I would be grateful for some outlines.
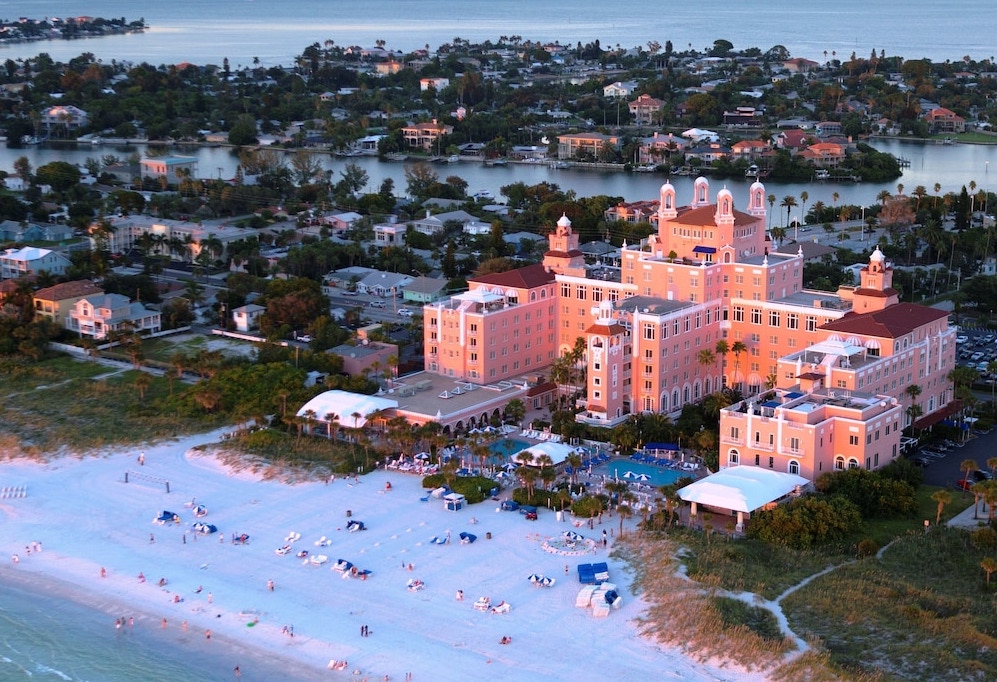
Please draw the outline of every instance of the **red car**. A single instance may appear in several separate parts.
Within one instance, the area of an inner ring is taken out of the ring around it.
[[[958,488],[965,491],[970,491],[972,487],[976,481],[972,481],[965,479],[961,479],[957,481],[956,486]]]

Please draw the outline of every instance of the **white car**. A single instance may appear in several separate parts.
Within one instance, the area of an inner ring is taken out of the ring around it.
[[[400,316],[411,317],[413,316],[413,312],[410,310],[406,308],[402,308],[397,311]]]
[[[959,344],[966,343],[968,340],[968,336],[964,335],[960,335],[956,337],[956,339],[957,344]]]

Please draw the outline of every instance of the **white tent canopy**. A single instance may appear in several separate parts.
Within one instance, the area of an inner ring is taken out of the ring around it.
[[[331,413],[337,415],[339,424],[345,428],[361,428],[367,423],[367,416],[377,411],[399,407],[397,401],[376,396],[353,393],[339,390],[330,390],[315,396],[298,410],[297,416],[302,417],[310,410],[314,412],[317,421],[326,423],[326,415]]]
[[[543,442],[530,446],[527,450],[532,453],[535,459],[541,454],[545,454],[549,456],[555,466],[563,462],[571,454],[576,450],[576,446],[569,445],[561,443]],[[535,461],[530,466],[539,466]],[[511,458],[516,462],[515,454]]]
[[[778,472],[752,466],[735,466],[723,470],[680,489],[677,494],[684,501],[724,509],[749,513],[781,498],[808,484],[809,480],[797,475]]]

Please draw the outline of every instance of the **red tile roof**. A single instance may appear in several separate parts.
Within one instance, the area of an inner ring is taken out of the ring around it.
[[[77,280],[58,284],[38,290],[34,295],[35,298],[43,300],[57,301],[103,293],[103,290],[90,280]]]
[[[556,275],[546,270],[540,263],[504,272],[472,277],[468,280],[478,283],[511,288],[530,289],[553,283]]]
[[[669,222],[695,226],[716,225],[716,205],[708,205],[696,208],[684,207],[679,209],[677,217],[669,221]],[[733,208],[732,213],[735,219],[735,226],[748,226],[757,222],[760,219]]]
[[[946,311],[909,303],[899,303],[883,310],[861,314],[852,312],[835,321],[828,322],[821,328],[829,331],[883,338],[896,338],[912,332],[920,327],[948,316]]]

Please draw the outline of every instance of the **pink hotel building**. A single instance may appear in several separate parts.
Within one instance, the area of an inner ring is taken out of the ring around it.
[[[471,279],[468,292],[423,308],[427,371],[474,383],[521,382],[544,371],[558,355],[568,352],[580,336],[586,340],[587,386],[578,422],[612,427],[638,412],[673,413],[728,384],[739,385],[749,399],[721,411],[720,466],[754,465],[810,477],[832,468],[883,466],[898,455],[900,430],[907,421],[905,387],[916,382],[923,390],[916,400],[926,421],[940,417],[951,404],[953,392],[947,377],[955,363],[955,334],[943,311],[898,302],[890,266],[877,248],[862,272],[860,286],[831,293],[802,289],[803,256],[770,253],[766,231],[766,190],[758,181],[749,188],[746,210],[735,209],[733,193],[723,188],[711,199],[708,179],[697,178],[691,204],[679,207],[672,184],[662,185],[656,215],[657,231],[639,244],[623,245],[620,269],[587,267],[568,219],[563,216],[549,237],[549,249],[541,264]],[[702,350],[714,351],[720,339],[745,348],[704,364]]]

